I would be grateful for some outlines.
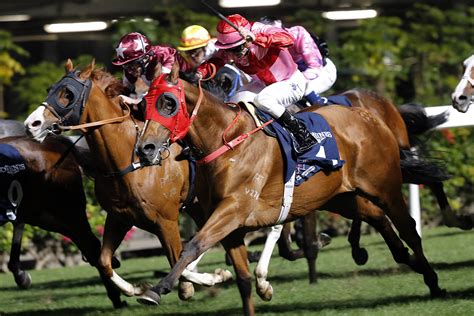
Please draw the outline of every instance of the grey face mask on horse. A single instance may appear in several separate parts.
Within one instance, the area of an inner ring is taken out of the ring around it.
[[[43,105],[49,109],[59,120],[59,124],[64,125],[73,125],[78,124],[84,108],[85,102],[89,95],[92,86],[92,82],[89,78],[85,80],[80,79],[79,75],[80,71],[73,71],[64,76],[61,80],[50,88],[46,99]],[[69,101],[66,105],[63,101],[64,97]],[[60,93],[64,90],[64,94]]]

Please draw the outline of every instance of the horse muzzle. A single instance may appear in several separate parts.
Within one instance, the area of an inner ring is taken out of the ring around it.
[[[155,165],[160,165],[163,160],[168,158],[170,154],[169,151],[169,143],[165,143],[157,145],[156,143],[152,142],[145,142],[138,147],[138,156],[140,160],[143,164],[148,166]]]

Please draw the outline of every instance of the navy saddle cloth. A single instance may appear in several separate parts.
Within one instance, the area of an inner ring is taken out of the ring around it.
[[[342,167],[344,161],[340,159],[336,141],[330,127],[325,119],[317,113],[305,112],[295,114],[296,117],[304,123],[313,136],[317,139],[318,143],[304,153],[297,154],[293,147],[293,142],[290,135],[278,122],[274,121],[271,125],[275,132],[278,140],[282,149],[282,153],[285,164],[285,183],[289,180],[294,171],[296,171],[295,185],[299,185],[321,170],[334,170]],[[270,116],[260,111],[261,115],[270,120]]]
[[[22,198],[17,196],[18,192],[13,192],[12,187],[13,182],[16,180],[15,185],[16,188],[22,181],[21,176],[26,168],[25,162],[23,158],[16,148],[8,144],[0,144],[0,224],[12,220],[11,215],[9,217],[8,213],[15,212],[21,199]]]

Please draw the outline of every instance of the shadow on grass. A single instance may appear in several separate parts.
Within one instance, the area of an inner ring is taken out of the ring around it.
[[[307,303],[298,302],[293,304],[285,304],[261,305],[256,307],[256,314],[271,313],[277,314],[284,313],[300,314],[306,311],[319,312],[334,310],[334,311],[350,313],[352,310],[385,307],[392,305],[405,305],[410,303],[429,302],[434,300],[427,295],[403,295],[376,299],[331,300],[323,302]],[[107,308],[67,308],[51,310],[40,310],[8,313],[8,315],[24,316],[49,315],[55,316],[72,315],[78,315],[108,313],[113,313],[113,309]],[[131,314],[135,312],[142,315],[151,315],[155,314],[166,315],[189,315],[189,311],[185,311],[181,312],[177,311],[167,312],[160,311],[160,307],[156,307],[145,309],[141,306],[135,307],[131,306],[125,310]],[[473,300],[474,296],[474,286],[463,290],[454,291],[449,293],[447,298],[440,299],[445,301],[463,299]],[[240,307],[217,310],[212,312],[193,312],[193,315],[202,316],[241,315],[242,311]]]
[[[324,303],[318,302],[317,304],[305,303],[278,305],[258,306],[256,310],[256,314],[265,313],[277,313],[291,312],[295,314],[303,313],[303,311],[320,312],[327,310],[336,310],[340,312],[349,312],[356,309],[364,309],[391,306],[395,304],[404,305],[415,302],[429,302],[433,300],[430,296],[412,295],[410,296],[405,295],[401,296],[397,296],[370,300],[372,299],[347,300],[341,301],[335,300],[323,302]],[[474,296],[474,287],[471,287],[464,290],[450,292],[446,298],[440,299],[442,300],[472,299]]]

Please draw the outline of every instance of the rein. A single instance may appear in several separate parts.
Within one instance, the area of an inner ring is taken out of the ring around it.
[[[210,162],[223,154],[241,143],[253,134],[261,130],[266,126],[272,123],[274,121],[272,120],[266,122],[260,126],[247,133],[242,134],[227,143],[227,142],[222,146],[215,151],[197,161],[198,164],[205,164]]]
[[[208,155],[198,160],[197,159],[197,163],[202,165],[210,162],[222,155],[229,150],[234,148],[245,140],[250,136],[255,133],[261,130],[265,127],[273,122],[274,120],[267,121],[267,122],[247,133],[242,134],[238,136],[229,142],[227,142],[225,136],[232,126],[234,126],[240,116],[241,112],[241,108],[238,104],[234,103],[226,103],[227,105],[231,104],[239,106],[239,111],[229,127],[227,127],[222,136],[224,145],[219,148],[215,151]],[[216,68],[214,64],[210,64],[212,69],[212,74],[208,78],[204,79],[200,79],[198,83],[199,93],[198,99],[194,108],[192,114],[190,118],[190,126],[197,116],[198,111],[202,102],[203,96],[204,95],[202,86],[201,85],[201,81],[206,81],[212,79],[216,72]]]
[[[130,107],[125,103],[119,102],[124,105],[127,111],[124,115],[119,117],[106,119],[98,121],[76,125],[71,125],[67,126],[57,125],[54,127],[62,131],[79,130],[83,131],[88,129],[88,128],[101,126],[114,123],[118,123],[123,121],[130,116],[131,112]],[[50,105],[43,101],[42,105],[44,106],[57,117],[57,118],[61,120],[61,118],[57,112]]]

